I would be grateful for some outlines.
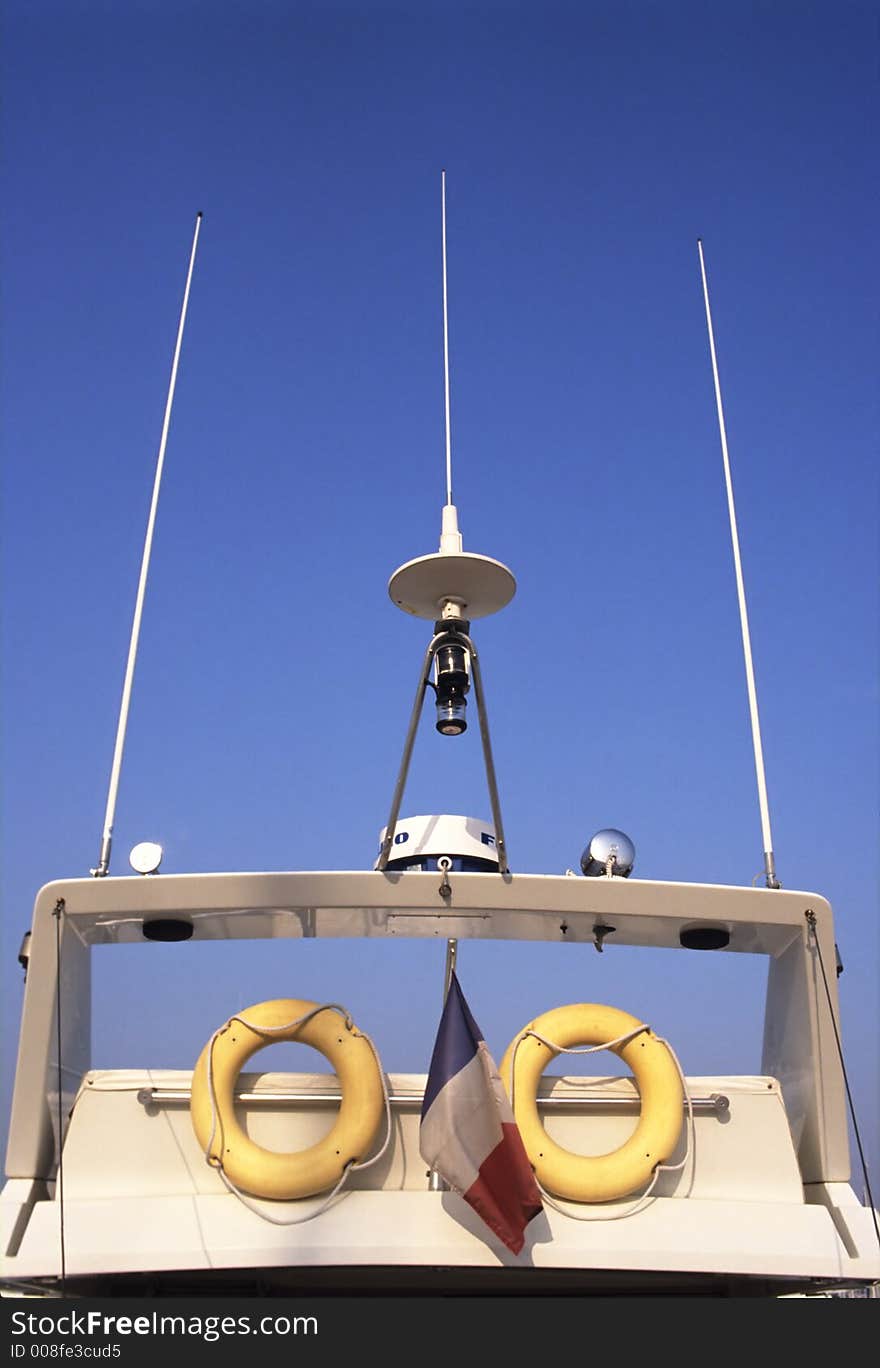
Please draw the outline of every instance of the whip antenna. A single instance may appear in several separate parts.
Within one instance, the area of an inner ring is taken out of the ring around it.
[[[767,888],[780,888],[775,869],[754,673],[731,474],[716,354],[702,241],[698,239],[698,246],[717,410],[729,513],[749,702],[764,850],[765,881]]]
[[[446,242],[446,173],[444,168],[441,174],[442,269],[444,360],[445,400],[446,495],[446,503],[442,510],[440,551],[446,553],[462,552],[463,543],[458,527],[457,510],[452,499],[450,396],[448,333],[447,253]]]
[[[118,722],[98,865],[90,871],[94,877],[103,877],[108,873],[116,803],[144,598],[168,433],[187,308],[202,215],[201,211],[197,214],[179,323],[157,460],[152,497],[147,526]]]
[[[445,392],[446,477],[447,505],[452,505],[450,404],[448,337],[447,259],[446,234],[446,212],[445,169],[441,171],[442,229],[442,273],[443,307],[444,357]]]

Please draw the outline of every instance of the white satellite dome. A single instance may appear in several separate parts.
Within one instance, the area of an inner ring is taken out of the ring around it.
[[[475,818],[462,815],[442,814],[438,815],[417,815],[397,820],[386,868],[390,870],[414,869],[436,869],[438,859],[445,857],[451,861],[449,868],[467,871],[497,871],[499,865],[494,824]],[[379,835],[380,851],[387,831],[385,826]]]

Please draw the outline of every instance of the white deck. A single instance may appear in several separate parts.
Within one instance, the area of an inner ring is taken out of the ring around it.
[[[145,1092],[187,1093],[191,1075],[183,1071],[102,1071],[87,1075],[72,1113],[64,1154],[64,1224],[66,1277],[182,1270],[295,1269],[449,1268],[614,1269],[621,1275],[696,1273],[739,1277],[863,1280],[880,1276],[880,1260],[870,1219],[845,1184],[813,1194],[840,1208],[806,1202],[778,1083],[766,1077],[702,1077],[687,1081],[693,1098],[726,1097],[729,1106],[696,1112],[692,1160],[679,1172],[665,1173],[644,1205],[635,1198],[597,1206],[550,1202],[528,1228],[528,1244],[519,1256],[510,1255],[457,1195],[428,1191],[425,1165],[418,1152],[418,1125],[424,1076],[392,1075],[388,1087],[401,1101],[392,1110],[392,1143],[379,1163],[356,1174],[328,1209],[296,1224],[271,1225],[229,1193],[199,1151],[186,1101],[145,1102]],[[580,1153],[605,1153],[621,1144],[634,1126],[639,1099],[630,1078],[546,1078],[542,1082],[547,1130],[559,1143]],[[266,1148],[300,1150],[324,1134],[337,1104],[325,1099],[337,1089],[332,1075],[242,1075],[240,1089],[264,1095],[266,1102],[242,1104],[239,1114],[249,1134]],[[49,1197],[35,1203],[25,1224],[29,1184],[10,1184],[0,1204],[7,1255],[3,1276],[30,1280],[60,1274],[60,1203]],[[259,1209],[288,1222],[319,1210],[323,1197],[288,1203],[256,1202]],[[269,1101],[280,1094],[313,1094],[311,1102]],[[673,1164],[685,1157],[685,1127]]]

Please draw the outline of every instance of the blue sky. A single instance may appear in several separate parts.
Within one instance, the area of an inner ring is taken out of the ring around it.
[[[447,169],[453,486],[466,547],[508,563],[519,585],[507,610],[476,625],[512,869],[552,873],[573,867],[595,829],[622,826],[637,845],[636,877],[749,885],[762,869],[762,848],[730,542],[696,243],[704,239],[741,536],[777,867],[782,884],[827,895],[836,912],[844,1047],[876,1199],[880,1178],[878,1102],[878,651],[876,6],[861,3],[569,4],[36,3],[7,0],[3,39],[3,859],[4,1128],[22,990],[16,954],[38,888],[54,878],[85,875],[97,858],[134,596],[194,215],[205,212],[167,454],[118,806],[112,872],[122,874],[135,841],[162,840],[166,870],[369,868],[389,807],[427,631],[392,607],[385,585],[398,564],[437,549],[445,490],[439,171]],[[393,1071],[426,1069],[442,999],[442,946],[339,943],[275,948],[153,946],[98,956],[94,1053],[98,1065],[187,1067],[231,1010],[278,995],[345,1001]],[[459,954],[460,982],[497,1058],[526,1019],[566,1001],[597,1000],[643,1015],[672,1040],[688,1073],[759,1071],[764,966],[745,957],[676,955],[469,944]],[[454,742],[435,735],[426,706],[403,811],[490,814],[477,729]]]

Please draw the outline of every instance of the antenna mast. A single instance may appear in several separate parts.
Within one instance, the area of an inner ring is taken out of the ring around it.
[[[108,874],[117,796],[140,628],[166,446],[188,302],[202,215],[199,210],[196,220],[166,403],[138,586],[115,743],[98,865],[90,871],[93,876],[102,877]]]
[[[463,546],[462,537],[458,528],[457,510],[452,499],[451,453],[450,392],[449,367],[446,224],[446,173],[444,168],[441,172],[442,267],[445,404],[446,489],[446,503],[442,510],[440,552],[445,553],[461,553]]]
[[[768,888],[776,889],[780,887],[775,868],[754,673],[731,474],[716,354],[702,241],[698,239],[698,246],[717,410],[727,495],[743,645],[764,849],[765,883]]]
[[[389,581],[388,592],[393,602],[408,614],[434,622],[434,634],[425,654],[390,810],[376,867],[380,872],[387,868],[420,714],[427,689],[434,689],[437,703],[437,731],[446,736],[459,735],[466,730],[465,706],[472,675],[477,706],[485,768],[494,822],[499,873],[506,875],[509,871],[479,661],[470,633],[470,621],[499,611],[514,596],[516,581],[508,568],[490,557],[464,552],[456,508],[452,500],[448,344],[445,169],[441,175],[443,308],[446,460],[446,502],[442,508],[439,552],[417,558],[399,567]],[[435,681],[429,678],[433,666]]]
[[[450,406],[449,358],[448,345],[447,261],[446,234],[446,206],[445,169],[441,173],[442,225],[443,324],[444,340],[445,408],[446,466],[446,477],[447,505],[452,505]]]

